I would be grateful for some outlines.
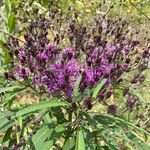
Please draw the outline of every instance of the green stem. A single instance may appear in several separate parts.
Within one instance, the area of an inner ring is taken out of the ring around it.
[[[70,139],[68,138],[71,137],[72,132],[72,128],[70,124],[68,127],[68,129],[66,135],[66,139]],[[69,111],[68,114],[68,122],[71,123],[72,121],[72,111]]]
[[[13,37],[23,43],[26,43],[15,36],[9,33],[2,30],[0,30],[0,32],[9,36]]]

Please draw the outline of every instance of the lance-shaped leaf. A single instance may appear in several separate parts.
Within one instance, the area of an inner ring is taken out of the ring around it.
[[[45,108],[52,107],[64,106],[68,104],[65,102],[63,102],[58,99],[53,99],[49,101],[40,102],[40,103],[29,106],[21,110],[16,113],[16,117],[17,117],[31,113]]]
[[[75,150],[85,150],[85,146],[84,135],[82,129],[80,128],[77,132],[76,143]]]
[[[93,93],[92,97],[96,99],[98,95],[98,94],[104,85],[106,83],[107,79],[104,79],[100,80],[100,81],[96,87],[95,88],[93,92]]]

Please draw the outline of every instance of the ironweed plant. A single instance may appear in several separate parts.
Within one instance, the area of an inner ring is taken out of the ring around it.
[[[0,131],[5,133],[2,143],[3,149],[31,149],[35,150],[40,149],[47,150],[51,149],[76,150],[96,150],[107,149],[114,150],[129,149],[150,150],[147,143],[150,133],[144,128],[139,126],[136,121],[140,119],[140,116],[136,116],[137,120],[130,120],[130,116],[131,112],[135,111],[140,107],[147,111],[149,110],[148,105],[142,101],[142,96],[136,92],[137,87],[143,83],[145,79],[143,72],[148,68],[150,55],[150,51],[149,40],[147,40],[144,49],[139,52],[141,42],[136,39],[129,26],[127,20],[107,18],[105,13],[100,14],[87,24],[82,24],[78,22],[78,14],[74,15],[73,19],[68,18],[59,12],[50,13],[48,18],[40,17],[36,20],[32,21],[26,30],[23,39],[17,39],[11,35],[6,43],[11,58],[10,69],[4,75],[8,83],[14,86],[7,86],[0,91],[4,98],[7,97],[4,104],[5,108],[1,113]],[[9,100],[8,95],[13,92],[10,96],[14,97],[22,91],[31,91],[40,98],[39,103],[19,108],[6,104]],[[116,99],[118,89],[122,96],[121,99]],[[95,108],[99,109],[96,114]]]

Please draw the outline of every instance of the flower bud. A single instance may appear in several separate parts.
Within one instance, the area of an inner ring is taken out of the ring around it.
[[[124,89],[123,92],[123,96],[126,96],[129,92],[129,88],[128,87]]]
[[[116,114],[117,112],[117,106],[115,104],[111,104],[111,106],[110,104],[107,110],[107,113],[110,114]]]
[[[90,97],[89,97],[85,99],[83,103],[87,109],[92,109],[93,106],[92,101]]]
[[[124,61],[128,64],[130,63],[130,58],[128,58]]]
[[[106,94],[105,98],[107,99],[111,97],[112,93],[112,91],[108,91]]]
[[[77,109],[77,105],[74,101],[71,105],[71,107],[74,111],[75,110]]]

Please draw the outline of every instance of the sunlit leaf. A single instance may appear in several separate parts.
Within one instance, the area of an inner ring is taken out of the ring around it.
[[[106,83],[107,79],[102,79],[95,88],[93,92],[93,93],[92,97],[96,99],[100,91],[104,85]]]
[[[16,117],[23,115],[25,115],[39,110],[50,107],[54,107],[63,106],[67,105],[67,103],[60,101],[57,99],[52,99],[52,100],[41,102],[40,103],[29,106],[21,110],[16,113]]]
[[[14,31],[16,23],[16,17],[14,13],[11,13],[8,18],[8,28],[10,33],[12,33]]]
[[[85,146],[84,135],[82,129],[80,128],[77,132],[76,143],[75,150],[85,150]]]

